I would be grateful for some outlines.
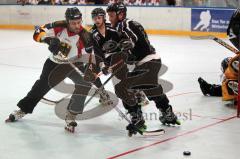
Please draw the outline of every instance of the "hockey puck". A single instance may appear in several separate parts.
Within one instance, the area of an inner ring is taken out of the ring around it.
[[[191,152],[189,151],[184,151],[183,154],[185,156],[190,156],[191,154]]]

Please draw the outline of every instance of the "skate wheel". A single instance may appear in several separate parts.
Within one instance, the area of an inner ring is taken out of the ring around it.
[[[75,127],[71,128],[65,127],[65,130],[71,133],[74,133],[75,131]]]
[[[181,125],[181,123],[178,119],[175,123],[178,125]]]
[[[7,123],[12,122],[10,119],[6,119],[5,122]]]
[[[131,137],[132,137],[133,134],[129,132],[128,131],[128,136]]]
[[[8,119],[5,120],[5,122],[14,122],[15,120],[15,116],[11,114],[10,114]]]
[[[191,152],[189,151],[184,151],[183,154],[185,156],[190,156],[191,154]]]
[[[69,126],[74,127],[78,126],[77,125],[77,123],[76,122],[73,122],[69,123]]]
[[[168,125],[165,123],[165,122],[161,124],[163,125]]]

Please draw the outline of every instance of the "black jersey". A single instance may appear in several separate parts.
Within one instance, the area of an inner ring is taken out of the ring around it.
[[[155,50],[148,40],[148,37],[142,25],[139,23],[135,21],[127,19],[124,19],[124,20],[118,23],[117,28],[116,28],[123,38],[129,39],[134,43],[134,47],[131,51],[131,53],[134,57],[135,59],[133,60],[137,61],[140,61],[145,57],[148,55],[153,54],[155,54]]]
[[[120,37],[118,33],[115,29],[113,29],[109,23],[106,23],[105,26],[105,36],[102,35],[98,30],[95,25],[93,26],[92,31],[93,46],[95,55],[97,56],[97,64],[99,61],[103,61],[106,65],[110,65],[110,59],[108,58],[104,58],[106,57],[105,54],[106,53],[103,49],[103,46],[107,41],[112,40],[118,42],[120,41]]]

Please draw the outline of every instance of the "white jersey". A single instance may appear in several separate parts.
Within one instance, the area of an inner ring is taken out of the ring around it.
[[[48,29],[50,30],[45,30],[46,32],[46,37],[50,37],[55,36],[59,38],[61,42],[64,42],[70,45],[71,47],[71,49],[67,57],[68,58],[63,58],[62,56],[58,55],[54,55],[51,53],[49,57],[53,62],[61,64],[62,63],[66,63],[69,61],[67,60],[73,61],[79,59],[83,54],[87,54],[83,45],[83,44],[82,40],[81,40],[79,35],[68,31],[67,28],[57,27],[58,28]]]

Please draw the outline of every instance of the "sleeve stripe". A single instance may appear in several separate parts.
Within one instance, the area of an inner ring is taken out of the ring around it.
[[[136,35],[129,27],[129,20],[127,20],[126,23],[126,30],[129,34],[133,42],[136,43],[138,41],[138,37]]]

